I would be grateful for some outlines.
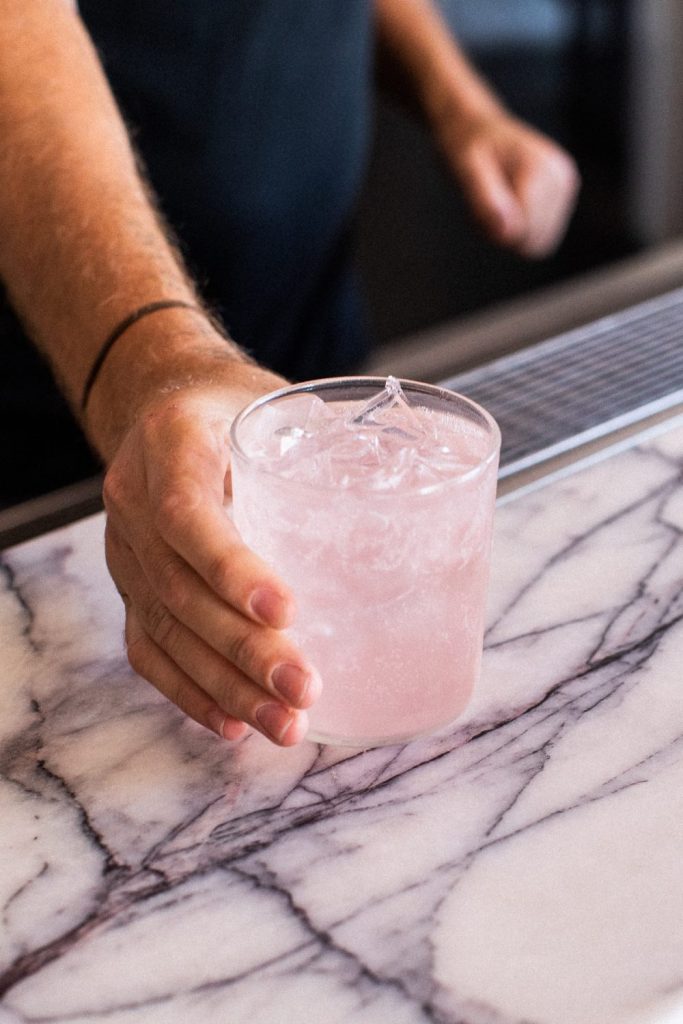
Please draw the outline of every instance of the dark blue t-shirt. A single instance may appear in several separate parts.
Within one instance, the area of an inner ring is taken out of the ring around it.
[[[164,210],[208,299],[215,303],[236,340],[267,365],[297,379],[352,369],[365,352],[365,337],[348,266],[347,235],[363,171],[368,132],[373,5],[367,0],[154,0],[80,0],[81,14],[97,45],[113,88],[129,121]]]

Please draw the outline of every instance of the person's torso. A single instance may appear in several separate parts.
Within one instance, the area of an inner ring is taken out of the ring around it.
[[[262,315],[272,317],[319,275],[351,213],[361,179],[367,143],[373,6],[368,0],[179,0],[163,4],[155,0],[80,0],[80,12],[100,51],[113,88],[132,126],[163,207],[190,252],[190,260],[225,310],[230,327],[237,320],[248,345]]]

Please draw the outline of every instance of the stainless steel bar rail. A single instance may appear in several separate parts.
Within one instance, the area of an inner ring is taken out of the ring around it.
[[[610,439],[625,428],[642,425],[661,414],[672,412],[683,403],[683,287],[559,336],[448,379],[443,383],[483,404],[496,418],[502,430],[501,480],[601,439]]]

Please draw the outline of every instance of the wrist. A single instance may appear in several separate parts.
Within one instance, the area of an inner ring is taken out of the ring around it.
[[[466,134],[471,126],[504,113],[503,107],[463,53],[436,5],[430,0],[375,0],[379,41],[401,68],[409,83],[410,89],[431,129],[438,135],[447,128],[452,136],[454,123]]]
[[[422,83],[420,95],[425,116],[436,138],[440,140],[446,133],[451,141],[456,136],[464,140],[486,123],[508,116],[506,109],[472,68],[457,59],[459,55],[455,50],[453,58],[433,67]]]
[[[144,304],[136,309],[117,324],[97,353],[85,381],[82,392],[80,406],[81,414],[85,415],[91,391],[99,376],[103,365],[117,341],[138,322],[145,317],[170,308],[181,308],[193,310],[197,310],[197,304],[184,299],[163,299]]]
[[[88,438],[106,462],[110,461],[128,432],[147,411],[176,392],[193,389],[224,391],[229,388],[234,409],[226,408],[227,415],[234,414],[252,396],[253,390],[267,391],[282,385],[281,379],[256,367],[244,352],[222,334],[201,309],[167,308],[133,323],[117,341],[108,355],[93,386],[82,422]]]

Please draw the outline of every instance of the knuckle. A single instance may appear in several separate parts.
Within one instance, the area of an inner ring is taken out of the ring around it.
[[[225,648],[228,659],[234,664],[238,666],[248,675],[252,675],[257,661],[252,643],[248,633],[239,631],[240,632],[234,632],[226,638]]]
[[[570,155],[563,152],[557,152],[552,154],[550,164],[550,168],[556,179],[567,189],[574,189],[578,186],[580,178],[578,168],[574,160]]]
[[[144,678],[149,678],[149,667],[150,663],[149,654],[149,643],[143,633],[127,639],[127,655],[129,663],[132,668],[136,673]]]
[[[125,491],[125,477],[119,470],[117,465],[113,465],[107,472],[104,478],[102,490],[103,501],[105,508],[108,512],[119,507],[122,503]]]
[[[188,520],[189,503],[181,487],[177,485],[169,485],[159,497],[154,517],[155,525],[162,537],[183,530]]]
[[[191,687],[182,679],[177,679],[170,691],[169,698],[180,710],[184,714],[193,718],[197,718],[197,712],[194,705],[193,695]]]
[[[229,714],[238,718],[242,718],[244,714],[244,695],[240,691],[240,685],[237,679],[233,675],[227,676],[224,674],[220,680],[216,682],[213,692],[216,702],[221,708]]]
[[[178,632],[178,624],[161,601],[155,601],[146,609],[145,616],[146,626],[149,634],[158,646],[165,650],[171,648]]]
[[[212,559],[209,563],[207,569],[207,581],[212,589],[216,592],[224,595],[228,590],[236,575],[234,560],[234,555],[229,551],[223,551]]]
[[[105,543],[104,547],[106,564],[112,578],[116,581],[117,539],[110,520],[107,520],[105,527]]]
[[[181,614],[187,603],[187,583],[185,570],[178,558],[172,556],[163,560],[157,568],[156,583],[160,599],[164,606],[177,614]]]

